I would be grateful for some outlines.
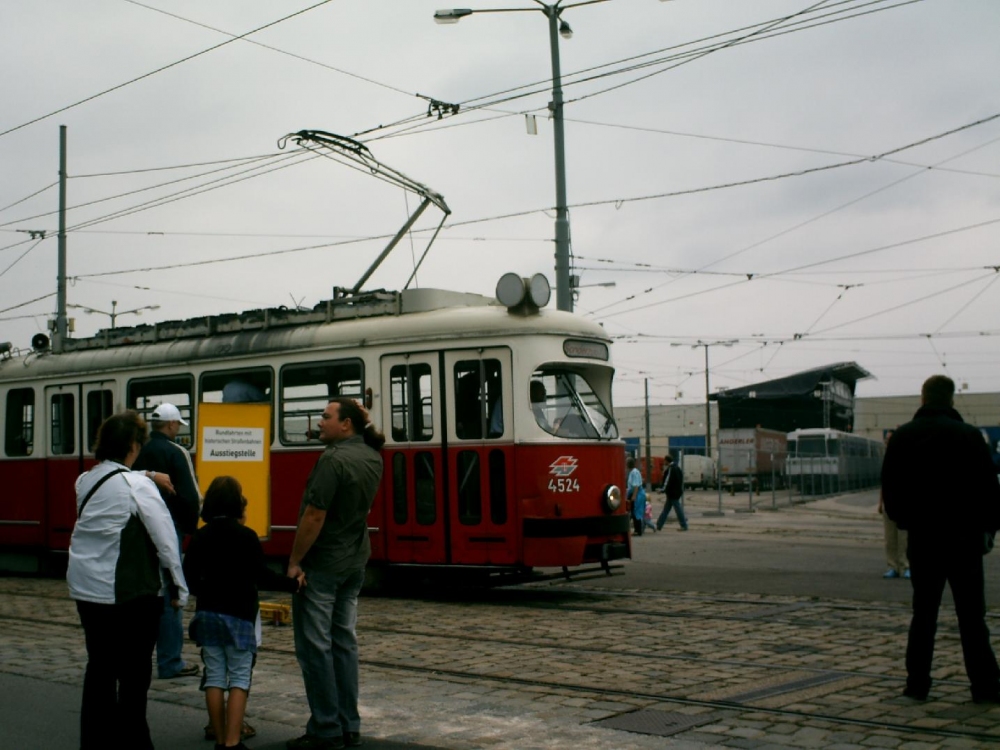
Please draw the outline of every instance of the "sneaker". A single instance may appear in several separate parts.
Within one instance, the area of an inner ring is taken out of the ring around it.
[[[347,747],[361,747],[363,743],[360,731],[349,731],[344,733],[343,738]]]
[[[305,734],[297,738],[286,742],[286,748],[289,750],[342,750],[347,747],[343,737],[321,737],[309,734]]]
[[[161,679],[172,679],[177,678],[198,676],[200,672],[199,666],[195,664],[190,664],[183,667],[175,674],[165,677],[161,677]]]
[[[919,701],[926,701],[928,696],[929,690],[927,689],[918,689],[907,686],[903,692],[903,696],[909,698]]]
[[[688,527],[686,526],[682,527],[680,527],[680,530],[683,531],[688,531]]]
[[[894,569],[890,569],[883,574],[883,578],[888,579],[892,579],[900,577],[898,572]]]
[[[911,577],[910,569],[908,568],[904,570],[903,577],[905,579],[910,579]]]

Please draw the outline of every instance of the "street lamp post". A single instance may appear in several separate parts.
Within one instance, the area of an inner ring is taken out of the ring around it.
[[[558,310],[573,311],[573,301],[570,279],[570,227],[568,215],[565,166],[565,146],[559,46],[559,37],[571,38],[572,31],[568,23],[560,19],[560,15],[565,8],[608,1],[604,0],[594,0],[562,6],[560,1],[548,4],[535,0],[540,7],[536,8],[489,9],[462,9],[440,10],[434,13],[434,21],[444,24],[456,23],[463,17],[478,13],[540,11],[548,17],[552,72],[552,100],[549,105],[553,120],[554,136],[556,198],[555,247],[556,302]]]
[[[691,345],[694,348],[704,347],[705,368],[704,366],[705,382],[705,434],[706,456],[711,458],[711,422],[710,399],[710,380],[709,347],[719,345],[729,347],[738,342],[735,340],[725,340],[706,342],[699,339],[695,344]],[[671,346],[681,346],[684,344],[678,343],[672,343]]]
[[[117,317],[122,315],[133,314],[141,316],[142,312],[146,310],[154,310],[159,309],[160,305],[150,305],[122,311],[117,311],[117,301],[112,300],[111,304],[112,308],[110,312],[75,304],[67,306],[74,308],[83,310],[86,314],[100,314],[109,316],[110,320],[110,328],[115,330]]]
[[[564,5],[562,0],[550,4],[534,0],[539,7],[531,8],[484,9],[453,9],[439,10],[434,13],[434,21],[443,24],[453,24],[465,17],[477,13],[491,13],[540,11],[548,17],[552,72],[552,100],[549,105],[553,121],[555,160],[556,206],[555,233],[555,264],[557,309],[572,312],[574,304],[570,272],[570,227],[567,204],[565,164],[565,146],[563,116],[563,103],[559,49],[559,36],[569,40],[573,33],[568,23],[560,18],[561,13],[568,8],[607,2],[607,0],[583,0]]]

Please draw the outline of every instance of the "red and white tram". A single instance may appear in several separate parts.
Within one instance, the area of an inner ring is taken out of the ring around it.
[[[304,484],[321,448],[311,429],[331,395],[363,398],[386,437],[383,480],[369,519],[374,565],[477,566],[485,570],[514,571],[553,566],[576,567],[630,557],[629,522],[619,488],[625,476],[624,453],[612,415],[610,341],[600,326],[563,312],[537,308],[529,298],[508,307],[484,296],[417,288],[401,292],[372,292],[330,300],[309,311],[275,309],[100,331],[94,338],[66,340],[62,353],[51,353],[43,336],[37,336],[33,351],[0,353],[0,420],[5,432],[0,448],[0,556],[6,562],[66,550],[75,518],[74,479],[94,463],[91,446],[100,422],[116,410],[133,409],[146,416],[161,402],[175,403],[191,425],[178,439],[193,449],[201,403],[222,402],[225,387],[235,382],[271,406],[269,528],[263,533],[265,552],[276,557],[289,554]]]

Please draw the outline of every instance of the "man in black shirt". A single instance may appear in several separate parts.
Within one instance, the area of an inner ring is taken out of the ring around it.
[[[959,624],[965,664],[974,702],[1000,703],[1000,670],[991,647],[985,612],[983,557],[987,542],[1000,526],[1000,489],[988,447],[977,429],[965,423],[953,407],[954,385],[952,379],[937,374],[922,384],[921,404],[912,421],[895,430],[887,446],[882,472],[882,491],[885,513],[908,533],[908,553],[913,591],[913,611],[906,654],[907,684],[903,695],[924,701],[931,686],[931,667],[939,606],[946,580],[951,588]]]
[[[662,530],[672,508],[676,509],[677,516],[681,530],[685,531],[689,528],[683,505],[683,473],[680,467],[674,465],[672,455],[668,453],[664,458],[664,477],[661,489],[665,495],[665,502],[664,507],[659,516],[656,526],[657,530]]]

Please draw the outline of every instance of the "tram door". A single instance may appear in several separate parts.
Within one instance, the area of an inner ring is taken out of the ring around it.
[[[513,428],[511,362],[511,350],[504,348],[447,351],[444,355],[448,441],[447,456],[449,510],[449,540],[452,562],[463,564],[509,564],[515,562],[517,549],[516,514],[512,496],[514,469],[512,462]]]
[[[383,423],[387,441],[383,453],[386,496],[386,555],[389,562],[405,563],[442,564],[448,562],[445,541],[446,520],[442,471],[442,435],[439,360],[437,353],[384,356],[381,363]]]
[[[75,482],[79,474],[93,466],[93,447],[99,426],[114,410],[114,380],[46,387],[45,392],[45,423],[42,431],[48,458],[46,462],[46,495],[48,503],[48,545],[52,548],[67,548],[76,517]]]

